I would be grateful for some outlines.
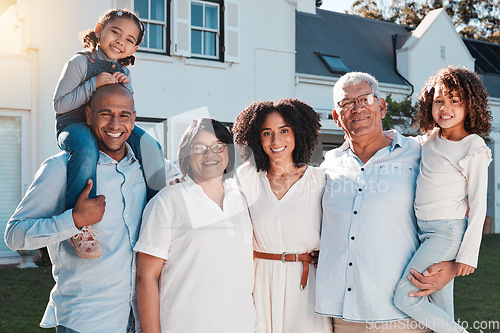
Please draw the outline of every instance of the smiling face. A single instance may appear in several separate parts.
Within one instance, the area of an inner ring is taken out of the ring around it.
[[[94,93],[90,105],[86,107],[86,112],[87,122],[98,143],[99,149],[118,162],[126,156],[126,148],[125,143],[134,127],[135,121],[134,101],[130,92],[125,87],[120,84],[114,84],[101,87]]]
[[[435,121],[442,130],[443,135],[446,137],[463,137],[467,135],[464,126],[466,115],[466,111],[463,105],[463,103],[457,91],[450,91],[441,85],[436,87],[434,94],[432,105],[432,116]]]
[[[386,113],[386,105],[384,99],[378,97],[371,105],[361,106],[356,102],[351,110],[342,110],[338,105],[333,111],[333,118],[337,125],[342,128],[348,137],[352,140],[358,140],[364,137],[368,139],[372,137],[377,136],[383,133],[382,119],[383,119]],[[356,98],[363,95],[373,93],[373,91],[369,83],[365,82],[360,83],[360,84],[344,87],[339,97],[340,101],[345,99]]]
[[[263,150],[267,155],[271,162],[274,161],[281,160],[289,162],[293,162],[293,151],[295,148],[295,138],[294,133],[290,125],[286,123],[282,116],[277,112],[270,112],[267,116],[261,128],[260,137]]]
[[[190,154],[190,167],[193,180],[198,184],[211,179],[222,178],[225,170],[228,165],[229,158],[228,155],[228,149],[226,146],[223,151],[219,153],[214,153],[209,146],[220,143],[223,143],[213,134],[206,130],[201,130],[194,138],[191,145]],[[206,151],[201,154],[196,154],[195,152],[200,145],[206,146]]]
[[[136,45],[140,30],[136,23],[131,19],[117,17],[108,22],[104,26],[98,22],[95,29],[95,33],[99,41],[100,48],[109,58],[114,60],[126,58],[134,53],[137,49],[139,45]]]

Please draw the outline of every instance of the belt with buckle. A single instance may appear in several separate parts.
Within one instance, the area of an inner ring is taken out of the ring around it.
[[[254,251],[253,257],[255,258],[267,260],[278,260],[282,262],[302,262],[303,266],[303,271],[301,281],[301,291],[306,287],[309,270],[309,264],[312,260],[311,253],[304,253],[300,254],[284,252],[280,254],[265,253],[261,252]]]

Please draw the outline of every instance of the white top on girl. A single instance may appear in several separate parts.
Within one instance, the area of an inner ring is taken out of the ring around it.
[[[428,134],[428,140],[423,143],[420,173],[417,179],[417,186],[415,202],[415,211],[417,218],[425,220],[461,219],[465,216],[467,209],[467,204],[464,199],[468,198],[470,210],[467,229],[455,261],[477,267],[477,263],[484,219],[486,212],[486,204],[488,176],[488,167],[492,159],[490,150],[481,137],[475,134],[471,134],[459,141],[451,141],[444,138],[441,134],[441,130],[437,128]]]

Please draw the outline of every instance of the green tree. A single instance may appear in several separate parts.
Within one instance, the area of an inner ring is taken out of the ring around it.
[[[358,0],[353,3],[352,8],[351,14],[379,20],[385,20],[385,17],[383,15],[383,11],[379,7],[376,1],[372,0]]]
[[[418,130],[415,126],[415,122],[414,121],[416,113],[418,109],[418,103],[412,103],[412,99],[408,97],[401,101],[396,101],[392,99],[392,95],[390,93],[385,99],[387,106],[387,110],[386,115],[383,120],[383,126],[384,130],[396,128],[400,133],[407,135],[413,135],[418,134]]]
[[[356,15],[380,20],[384,20],[408,26],[415,27],[422,21],[429,11],[440,8],[444,8],[452,20],[456,27],[458,33],[463,37],[484,40],[500,43],[500,1],[496,0],[404,0],[402,1],[392,0],[389,5],[385,2],[381,0],[358,0],[353,3],[350,13]]]

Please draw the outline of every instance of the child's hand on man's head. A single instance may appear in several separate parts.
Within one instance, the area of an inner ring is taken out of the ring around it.
[[[456,275],[459,276],[465,276],[470,274],[474,272],[475,270],[476,269],[472,266],[462,263],[457,263],[457,271]]]
[[[116,78],[117,82],[122,84],[130,82],[130,80],[124,73],[118,72],[114,72],[112,75]]]
[[[96,89],[102,86],[110,84],[115,84],[119,82],[115,76],[114,75],[107,72],[102,72],[96,76]]]

